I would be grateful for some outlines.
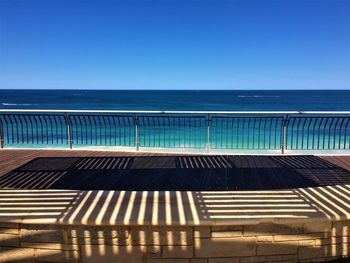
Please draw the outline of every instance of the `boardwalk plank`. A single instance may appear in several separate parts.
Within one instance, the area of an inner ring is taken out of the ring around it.
[[[109,190],[191,190],[196,191],[207,190],[255,190],[292,188],[331,185],[350,183],[350,156],[217,156],[203,155],[199,156],[191,155],[132,153],[93,151],[59,150],[0,150],[0,188],[43,189]]]

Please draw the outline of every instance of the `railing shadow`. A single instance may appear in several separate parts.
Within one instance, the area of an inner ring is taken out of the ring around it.
[[[0,178],[0,222],[21,224],[20,234],[11,234],[2,239],[0,258],[21,255],[25,261],[35,248],[37,260],[53,260],[58,256],[72,259],[79,257],[82,262],[96,262],[97,258],[108,262],[113,258],[123,261],[144,262],[152,258],[167,257],[171,258],[180,254],[187,258],[195,256],[202,258],[235,257],[233,247],[241,251],[247,258],[252,256],[247,248],[258,251],[258,236],[250,236],[248,227],[243,225],[267,224],[258,232],[259,236],[286,235],[283,229],[277,230],[268,224],[318,219],[341,220],[350,220],[350,197],[349,172],[345,169],[314,156],[257,156],[175,156],[153,157],[109,157],[37,158]],[[277,249],[293,255],[304,249],[312,256],[316,253],[321,258],[329,258],[341,255],[348,256],[349,230],[344,226],[329,234],[311,233],[307,240],[314,244],[304,247],[295,241],[274,243]],[[219,233],[202,236],[195,232],[196,226],[211,226],[216,224],[229,225],[240,233],[231,243],[219,238],[212,238]],[[294,239],[305,238],[302,232],[294,231]],[[219,248],[228,248],[219,255],[214,250]],[[19,252],[24,249],[29,250],[28,255]]]
[[[35,250],[37,260],[53,260],[55,256],[69,259],[80,258],[81,262],[95,262],[99,259],[108,262],[113,259],[130,262],[144,262],[152,258],[193,257],[205,258],[236,257],[235,251],[240,250],[241,257],[252,257],[264,244],[269,246],[269,241],[259,241],[260,236],[275,238],[285,238],[289,241],[274,242],[275,251],[279,251],[283,254],[294,255],[296,260],[300,249],[310,253],[310,258],[329,258],[348,255],[349,232],[346,224],[340,224],[333,230],[324,233],[320,230],[309,230],[310,234],[304,235],[307,231],[302,223],[296,227],[292,220],[317,219],[342,220],[350,218],[350,185],[271,191],[203,191],[199,192],[161,191],[104,191],[40,190],[0,190],[0,222],[21,222],[19,234],[12,231],[1,239],[0,258],[4,257],[25,260],[31,253],[17,253],[22,250]],[[209,228],[209,234],[203,234],[195,228],[213,226],[219,222],[224,227]],[[281,226],[274,226],[269,223],[275,220],[277,224],[290,221]],[[0,223],[1,234],[7,232]],[[9,223],[5,229],[13,227]],[[215,250],[221,251],[219,255]],[[303,242],[294,241],[299,239]]]
[[[0,177],[0,188],[33,189],[57,189],[90,190],[159,191],[213,191],[236,190],[261,190],[324,186],[350,183],[350,171],[315,156],[160,156],[147,156],[141,157],[128,156],[124,157],[47,157],[37,158],[22,166]]]

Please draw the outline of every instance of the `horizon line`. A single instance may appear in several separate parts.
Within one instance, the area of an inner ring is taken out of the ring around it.
[[[300,88],[294,89],[92,89],[86,88],[88,89],[80,88],[56,88],[52,89],[48,88],[18,88],[20,89],[14,88],[0,88],[0,90],[13,91],[27,91],[31,90],[56,91],[62,91],[66,90],[67,91],[74,90],[95,91],[346,91],[350,90],[350,88],[341,88],[333,89],[335,88],[323,89],[316,89],[318,88],[312,89],[298,89]]]

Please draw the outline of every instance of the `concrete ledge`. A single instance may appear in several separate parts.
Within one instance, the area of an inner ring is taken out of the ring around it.
[[[8,224],[0,227],[0,262],[10,262],[18,260],[25,262],[123,262],[243,262],[300,262],[323,261],[340,257],[348,257],[350,252],[350,240],[349,233],[350,221],[332,221],[324,220],[311,223],[282,225],[278,224],[267,224],[232,226],[185,226],[181,227],[163,226],[85,226]]]
[[[183,192],[159,191],[153,192],[99,191],[45,190],[0,190],[0,262],[16,261],[21,262],[134,262],[207,262],[299,262],[322,261],[339,257],[348,257],[350,252],[350,185],[338,185],[323,187],[268,191]]]

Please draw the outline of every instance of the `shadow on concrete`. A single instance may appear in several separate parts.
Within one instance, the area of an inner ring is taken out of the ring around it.
[[[350,171],[320,158],[315,156],[161,156],[148,156],[142,157],[127,156],[123,157],[53,157],[37,158],[18,168],[0,177],[0,188],[35,189],[63,189],[86,190],[115,190],[138,191],[206,191],[251,190],[282,189],[344,184],[350,184]]]

